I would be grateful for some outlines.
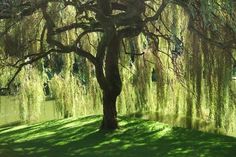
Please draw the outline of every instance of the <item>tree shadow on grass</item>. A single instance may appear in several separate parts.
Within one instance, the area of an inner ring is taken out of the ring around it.
[[[99,157],[152,157],[163,157],[167,156],[172,157],[196,157],[200,156],[213,157],[234,157],[236,153],[236,138],[216,135],[176,127],[172,128],[164,124],[156,122],[152,122],[145,120],[127,118],[121,117],[120,122],[121,125],[118,131],[107,133],[101,132],[98,130],[101,119],[101,116],[91,116],[84,118],[52,121],[17,129],[12,128],[8,130],[0,131],[0,157],[90,157],[94,156]]]

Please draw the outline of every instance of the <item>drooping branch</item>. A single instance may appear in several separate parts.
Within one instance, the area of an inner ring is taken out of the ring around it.
[[[63,27],[57,28],[54,30],[53,31],[51,34],[52,35],[60,34],[61,33],[72,30],[73,29],[82,28],[80,29],[86,30],[90,28],[91,28],[90,25],[90,23],[86,23],[80,22],[82,23],[74,23],[67,25]]]
[[[207,34],[206,34],[202,32],[195,26],[196,18],[194,14],[196,14],[192,9],[191,11],[190,6],[192,2],[193,1],[186,0],[180,1],[182,0],[172,0],[171,3],[174,4],[178,5],[184,9],[187,14],[189,18],[189,22],[188,25],[189,30],[195,33],[202,39],[209,43],[218,47],[222,49],[229,48],[236,49],[236,46],[235,39],[234,39],[227,41],[222,42],[212,38],[208,37]]]
[[[12,67],[16,67],[17,69],[13,76],[10,78],[6,85],[6,87],[4,87],[0,88],[0,91],[6,91],[10,90],[10,87],[15,80],[16,78],[23,68],[24,67],[33,63],[34,63],[50,54],[50,53],[55,52],[60,52],[60,50],[52,49],[48,50],[48,51],[44,53],[34,54],[28,55],[20,59],[13,64],[12,63]],[[24,62],[23,63],[23,58],[25,58]],[[20,63],[21,61],[22,63],[18,65],[18,63]]]
[[[7,34],[17,23],[18,22],[15,22],[13,23],[9,26],[6,28],[5,29],[3,32],[0,32],[0,38]]]
[[[27,1],[22,1],[16,4],[13,3],[8,5],[8,6],[1,10],[0,15],[0,19],[8,19],[20,17],[29,16],[33,14],[36,10],[40,9],[41,6],[46,4],[50,2],[57,2],[60,0],[25,0]],[[1,3],[0,8],[4,7],[3,6]]]
[[[148,17],[143,21],[145,22],[148,23],[146,22],[154,21],[158,20],[160,16],[163,12],[167,6],[170,2],[170,0],[163,0],[163,1],[159,8],[153,16],[149,17]]]
[[[126,52],[125,54],[128,54],[137,56],[141,56],[145,54],[145,52],[137,53],[130,53]]]
[[[73,52],[74,52],[78,55],[84,57],[90,61],[93,65],[96,65],[97,63],[97,61],[95,57],[90,53],[86,51],[81,48],[80,49],[77,45],[75,49]]]

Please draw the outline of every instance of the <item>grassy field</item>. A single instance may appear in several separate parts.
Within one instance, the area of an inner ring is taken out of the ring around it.
[[[76,119],[57,120],[31,125],[23,125],[14,127],[0,128],[0,157],[167,157],[236,157],[236,138],[211,134],[169,126],[161,123],[139,119],[125,118],[123,117],[119,118],[120,129],[114,132],[106,133],[98,131],[98,128],[101,120],[101,116],[92,116],[88,117]]]

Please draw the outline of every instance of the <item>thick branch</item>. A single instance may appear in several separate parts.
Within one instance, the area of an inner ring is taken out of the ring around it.
[[[160,16],[170,2],[170,0],[163,0],[163,1],[159,8],[156,12],[155,15],[151,16],[152,17],[148,17],[143,21],[147,23],[147,22],[154,21],[158,20]]]

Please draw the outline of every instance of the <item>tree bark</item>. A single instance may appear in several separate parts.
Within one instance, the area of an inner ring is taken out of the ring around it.
[[[117,96],[112,93],[103,92],[103,118],[102,123],[100,129],[103,130],[114,130],[118,128],[117,115],[116,106],[116,102]]]
[[[120,39],[119,37],[115,32],[112,37],[107,46],[106,58],[105,59],[105,69],[104,67],[105,73],[105,78],[106,88],[103,88],[103,118],[101,126],[101,130],[114,130],[118,128],[116,105],[116,103],[117,97],[120,95],[122,86],[119,70],[118,64],[120,48]]]

